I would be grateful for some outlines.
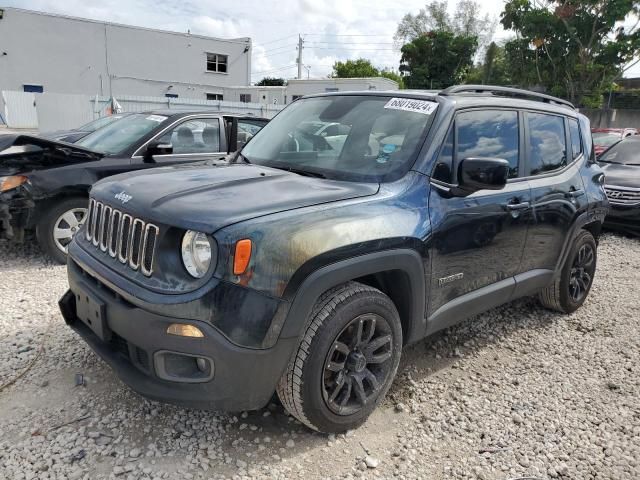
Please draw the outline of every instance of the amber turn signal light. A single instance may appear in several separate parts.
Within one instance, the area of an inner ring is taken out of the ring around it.
[[[167,329],[166,333],[168,334],[187,337],[201,338],[205,337],[204,336],[203,332],[198,328],[192,325],[186,324],[181,324],[175,323],[170,325]]]
[[[239,240],[236,244],[234,259],[233,271],[234,275],[240,275],[246,271],[251,257],[252,243],[250,239],[242,239],[244,240]]]
[[[18,175],[16,176],[12,176],[4,177],[0,178],[0,192],[8,191],[21,185],[27,182],[27,177]]]

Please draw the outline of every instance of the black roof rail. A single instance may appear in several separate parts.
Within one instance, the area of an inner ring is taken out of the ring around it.
[[[477,85],[458,85],[456,86],[451,86],[440,92],[440,95],[447,96],[463,93],[492,93],[504,96],[528,97],[532,99],[536,99],[546,103],[554,103],[570,107],[570,108],[575,109],[574,105],[571,102],[555,97],[549,95],[517,88],[497,86]]]

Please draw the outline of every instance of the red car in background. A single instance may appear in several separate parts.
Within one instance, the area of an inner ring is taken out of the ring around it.
[[[591,130],[594,144],[594,149],[596,156],[598,156],[611,146],[623,139],[629,136],[636,135],[640,133],[637,128],[596,128]]]

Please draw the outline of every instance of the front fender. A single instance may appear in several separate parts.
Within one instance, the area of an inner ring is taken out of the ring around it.
[[[405,332],[405,343],[409,343],[423,337],[426,327],[425,319],[426,303],[426,286],[423,260],[419,253],[410,249],[393,249],[358,256],[327,265],[310,274],[301,284],[291,302],[287,312],[281,312],[275,318],[268,335],[273,342],[278,336],[283,339],[302,336],[306,329],[312,309],[318,298],[326,291],[333,287],[357,278],[387,271],[400,271],[406,275],[409,281],[408,297],[410,302],[407,318],[402,319]],[[269,338],[264,342],[270,344]]]

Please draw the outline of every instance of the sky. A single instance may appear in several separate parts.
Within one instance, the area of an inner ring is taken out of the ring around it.
[[[322,78],[331,73],[334,62],[363,57],[370,59],[376,67],[398,70],[400,53],[393,43],[393,36],[400,20],[407,13],[416,13],[426,4],[425,0],[279,0],[186,0],[174,1],[140,0],[4,0],[4,6],[15,7],[159,29],[192,33],[223,38],[251,37],[253,42],[252,63],[252,83],[266,76],[295,78],[297,71],[296,63],[298,34],[304,38],[303,59],[303,78]],[[481,4],[487,13],[498,18],[504,6],[503,0],[483,0]],[[509,37],[511,33],[503,31],[499,25],[495,35],[496,39]],[[626,76],[640,76],[640,65],[636,65]],[[450,0],[450,9],[454,8],[455,0]]]

